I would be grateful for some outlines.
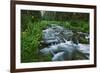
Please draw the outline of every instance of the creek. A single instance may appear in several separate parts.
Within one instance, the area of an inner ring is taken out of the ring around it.
[[[89,59],[90,45],[88,44],[82,43],[81,44],[79,39],[82,38],[87,41],[89,41],[89,34],[81,32],[76,32],[63,27],[64,26],[60,26],[56,24],[51,24],[51,26],[49,26],[45,29],[42,31],[42,39],[41,41],[42,45],[46,45],[39,51],[43,54],[42,55],[48,56],[46,55],[51,54],[52,56],[51,62],[52,61],[57,61],[72,60],[80,60]]]

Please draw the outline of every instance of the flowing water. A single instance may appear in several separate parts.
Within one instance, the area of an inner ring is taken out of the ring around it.
[[[89,49],[90,51],[89,47],[90,48],[89,44],[85,44],[79,43],[78,39],[75,38],[77,36],[74,36],[75,39],[74,39],[74,43],[72,39],[73,38],[73,34],[75,34],[70,30],[65,29],[64,27],[53,24],[51,26],[44,30],[43,29],[43,34],[42,39],[43,37],[42,43],[46,45],[49,45],[45,47],[40,50],[41,53],[46,56],[46,55],[51,54],[52,56],[52,61],[59,61],[70,60],[85,59],[89,59]]]

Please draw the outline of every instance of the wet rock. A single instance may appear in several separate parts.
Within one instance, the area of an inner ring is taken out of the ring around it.
[[[43,42],[43,43],[47,44],[54,43],[58,43],[59,42],[55,35],[55,31],[51,28],[47,28],[49,29],[43,30],[43,36],[42,34]]]
[[[46,28],[46,29],[42,31],[43,35],[42,33],[42,39],[41,43],[46,45],[48,46],[46,46],[39,51],[44,55],[46,55],[51,54],[52,56],[52,61],[61,61],[68,60],[83,59],[89,59],[89,44],[85,45],[86,44],[80,44],[80,39],[79,37],[86,39],[85,37],[88,35],[85,33],[80,32],[76,33],[71,31],[73,30],[68,30],[61,26],[59,26],[56,24],[50,24],[52,25]]]
[[[47,29],[43,30],[43,34],[42,37],[44,42],[43,43],[45,43],[45,44],[50,44],[51,43],[52,44],[52,43],[61,43],[61,42],[65,42],[65,40],[70,40],[70,37],[73,35],[72,31],[64,29],[66,29],[60,26],[55,26],[54,25],[50,27],[47,28]],[[54,26],[54,27],[53,26]]]

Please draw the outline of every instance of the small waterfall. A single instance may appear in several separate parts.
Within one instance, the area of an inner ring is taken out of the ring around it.
[[[51,48],[48,48],[51,54],[54,56],[55,54],[53,50],[51,50],[52,46],[54,46],[55,49],[55,47],[56,46],[52,45]]]
[[[64,61],[64,60],[63,56],[64,52],[60,52],[56,54],[55,54],[52,59],[52,61]]]
[[[43,40],[44,42],[42,43],[46,44],[50,44],[50,45],[46,47],[41,49],[40,52],[44,54],[44,55],[48,55],[50,53],[52,56],[52,61],[58,61],[71,60],[76,59],[72,57],[75,56],[77,53],[80,57],[79,59],[81,59],[81,58],[84,59],[87,57],[89,58],[89,44],[85,45],[87,44],[82,44],[77,41],[79,40],[77,39],[74,40],[75,41],[73,42],[73,40],[72,40],[68,40],[71,39],[72,35],[73,35],[72,31],[68,30],[67,30],[64,28],[60,26],[54,25],[56,26],[52,25],[54,26],[48,28],[44,30],[43,31]],[[77,43],[73,43],[76,42],[78,43],[76,44]],[[76,56],[77,60],[78,58]],[[64,30],[64,34],[63,32]],[[84,57],[85,55],[86,57]]]

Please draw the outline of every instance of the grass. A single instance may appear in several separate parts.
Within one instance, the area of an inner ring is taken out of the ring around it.
[[[21,19],[21,62],[26,62],[24,63],[31,62],[37,62],[46,61],[50,61],[52,56],[49,54],[48,56],[44,56],[39,54],[39,50],[41,49],[41,46],[40,42],[42,37],[42,30],[46,28],[51,24],[56,24],[64,27],[68,29],[75,30],[87,33],[89,33],[89,22],[83,20],[77,21],[79,20],[74,21],[76,20],[62,21],[54,21],[44,20],[40,19],[35,21],[34,18],[33,19],[31,15],[28,15],[22,14]],[[83,41],[85,41],[84,38]]]

